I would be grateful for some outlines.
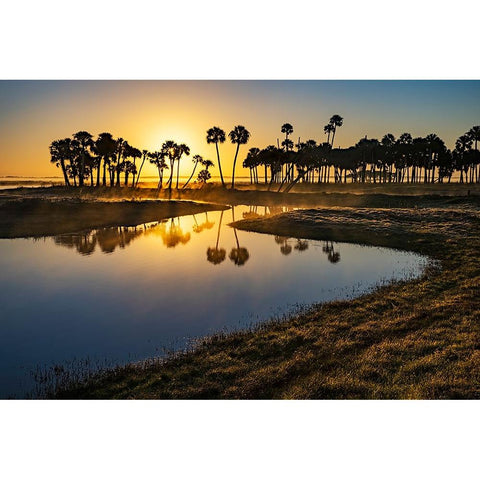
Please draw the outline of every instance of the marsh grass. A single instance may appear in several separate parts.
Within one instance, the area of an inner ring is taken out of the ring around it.
[[[480,398],[480,203],[478,198],[415,198],[416,208],[395,207],[350,207],[297,210],[267,218],[246,219],[235,223],[236,228],[285,236],[358,243],[407,250],[426,255],[434,260],[419,278],[391,283],[358,298],[316,305],[292,315],[237,332],[221,332],[199,341],[187,351],[175,353],[160,362],[127,365],[56,391],[56,398],[321,398],[329,399],[446,398]]]

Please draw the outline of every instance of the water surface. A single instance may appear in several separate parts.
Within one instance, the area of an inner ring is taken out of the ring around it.
[[[32,386],[31,371],[40,365],[51,365],[86,357],[122,363],[162,354],[162,347],[182,348],[193,337],[203,336],[225,328],[238,328],[290,311],[298,304],[308,304],[359,295],[381,282],[418,276],[426,264],[425,256],[383,248],[281,237],[236,230],[226,225],[234,219],[269,213],[267,208],[240,206],[224,212],[211,212],[132,227],[114,227],[39,239],[0,239],[0,300],[1,304],[0,337],[0,398],[12,395],[23,396]]]

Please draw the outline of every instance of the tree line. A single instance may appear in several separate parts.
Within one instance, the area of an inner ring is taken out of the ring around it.
[[[288,192],[297,182],[326,183],[366,182],[381,183],[435,183],[450,182],[455,171],[460,173],[459,182],[464,183],[480,183],[480,157],[478,149],[478,142],[480,138],[480,126],[475,126],[457,139],[454,150],[450,151],[442,140],[435,134],[430,134],[425,137],[414,137],[409,133],[404,133],[397,138],[389,132],[381,140],[362,138],[355,145],[348,148],[334,148],[336,130],[343,125],[343,117],[334,114],[324,129],[328,141],[319,144],[312,139],[294,144],[290,137],[294,130],[290,123],[282,124],[281,131],[285,136],[281,144],[277,138],[277,146],[271,145],[263,149],[251,148],[242,164],[250,170],[250,183],[269,183],[269,190],[274,183],[278,186],[277,191]]]
[[[241,166],[249,170],[251,184],[266,183],[270,190],[275,183],[277,191],[289,192],[297,182],[324,183],[368,182],[379,183],[436,183],[450,182],[454,172],[459,172],[461,183],[480,183],[480,158],[478,147],[480,136],[480,126],[474,126],[457,140],[453,151],[449,150],[442,139],[433,133],[423,137],[414,137],[409,133],[403,133],[397,138],[389,132],[381,140],[362,138],[353,146],[346,148],[335,148],[334,143],[337,129],[343,126],[343,118],[336,113],[322,129],[327,138],[322,144],[312,139],[302,142],[299,137],[295,145],[291,138],[295,128],[289,123],[283,124],[280,130],[284,137],[281,143],[277,138],[277,145],[270,145],[265,148],[250,148]],[[87,131],[80,131],[67,138],[53,141],[50,146],[51,162],[61,168],[66,186],[124,186],[137,187],[144,165],[147,160],[157,168],[159,189],[163,187],[165,171],[170,170],[165,188],[172,189],[176,170],[175,188],[179,190],[179,172],[181,159],[190,155],[190,148],[185,144],[169,140],[164,142],[158,151],[138,150],[121,137],[116,139],[109,133],[101,133],[96,140]],[[199,168],[195,182],[205,185],[211,178],[210,168],[214,167],[214,163],[200,155],[192,155],[193,166],[191,175],[181,188],[186,188]],[[235,187],[235,170],[240,147],[249,141],[250,133],[244,126],[236,125],[228,135],[230,142],[236,146],[231,177],[231,188]],[[206,131],[206,143],[215,145],[220,178],[223,187],[227,186],[223,174],[219,146],[227,140],[226,132],[219,127],[215,126]]]
[[[86,185],[95,186],[114,187],[127,186],[137,188],[146,159],[158,169],[158,189],[163,187],[164,172],[170,171],[165,187],[172,190],[176,166],[176,175],[175,188],[179,190],[180,168],[180,163],[183,157],[190,155],[190,149],[185,143],[177,143],[172,140],[165,141],[158,151],[141,150],[132,146],[122,138],[115,139],[111,133],[106,132],[99,134],[96,140],[88,131],[80,131],[75,133],[70,137],[53,141],[50,145],[50,161],[62,170],[65,185],[82,187]],[[193,168],[190,176],[182,188],[186,187],[193,178],[198,166],[200,170],[197,175],[196,181],[201,184],[207,183],[211,178],[210,168],[214,167],[214,163],[200,155],[192,155]],[[240,146],[248,142],[250,134],[244,126],[236,125],[228,135],[231,142],[237,146],[233,164],[232,183],[233,189],[235,178],[235,168]],[[218,127],[212,127],[207,131],[206,140],[207,144],[215,144],[222,185],[226,187],[220,161],[220,155],[218,145],[226,141],[226,133]]]

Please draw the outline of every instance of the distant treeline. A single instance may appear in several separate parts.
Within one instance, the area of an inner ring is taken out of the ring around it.
[[[397,140],[391,133],[387,134],[380,140],[363,138],[354,146],[347,148],[333,148],[336,129],[343,125],[343,118],[335,114],[324,128],[324,132],[328,135],[327,142],[319,144],[315,140],[299,141],[295,145],[289,137],[293,132],[292,124],[284,124],[280,130],[286,135],[281,144],[277,141],[277,146],[271,145],[263,149],[251,148],[242,166],[249,168],[251,183],[259,183],[280,184],[277,191],[289,191],[297,182],[336,183],[354,182],[391,183],[435,183],[450,182],[455,171],[460,173],[459,182],[480,183],[480,155],[477,148],[480,137],[480,126],[475,126],[457,139],[454,150],[450,151],[442,140],[435,134],[413,138],[411,134],[403,133]]]
[[[405,132],[397,138],[388,132],[381,140],[363,138],[354,146],[347,148],[334,148],[334,142],[337,129],[343,125],[343,117],[334,114],[324,128],[328,141],[319,144],[314,140],[294,143],[290,137],[294,131],[293,126],[287,123],[280,127],[285,139],[263,149],[251,148],[243,162],[243,167],[249,169],[251,183],[266,183],[269,189],[276,183],[278,191],[288,192],[297,182],[326,183],[364,182],[381,183],[436,183],[450,182],[455,171],[459,173],[459,182],[464,183],[480,183],[480,155],[478,149],[480,126],[474,126],[456,141],[454,150],[450,151],[436,134],[413,138],[411,134]],[[101,133],[96,140],[87,131],[79,131],[70,138],[53,141],[50,146],[51,161],[61,168],[66,185],[121,186],[137,187],[146,160],[155,165],[159,175],[158,188],[162,188],[164,171],[171,170],[165,187],[172,189],[176,165],[176,183],[175,188],[179,188],[179,170],[182,157],[190,155],[190,148],[184,144],[178,144],[171,140],[164,142],[158,151],[138,150],[122,138],[114,139],[111,133]],[[248,142],[251,134],[242,126],[237,126],[228,134],[230,141],[237,146],[233,163],[231,187],[235,186],[235,167],[240,146]],[[193,171],[182,189],[191,182],[198,166],[202,167],[195,180],[204,185],[211,177],[209,170],[214,164],[198,155],[193,155]],[[221,183],[225,186],[220,158],[219,145],[225,142],[227,133],[218,127],[213,127],[207,131],[206,140],[208,144],[215,144]],[[141,165],[137,170],[137,159]]]

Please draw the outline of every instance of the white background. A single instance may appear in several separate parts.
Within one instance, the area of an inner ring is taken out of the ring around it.
[[[267,2],[246,0],[239,2],[213,1],[80,1],[17,1],[2,4],[0,79],[165,79],[479,79],[479,8],[474,2],[459,0],[454,2],[408,1]],[[419,479],[474,478],[478,476],[478,436],[480,421],[478,401],[371,401],[109,402],[0,401],[0,477],[7,479],[121,479],[125,478],[292,479],[320,478],[333,479]]]

